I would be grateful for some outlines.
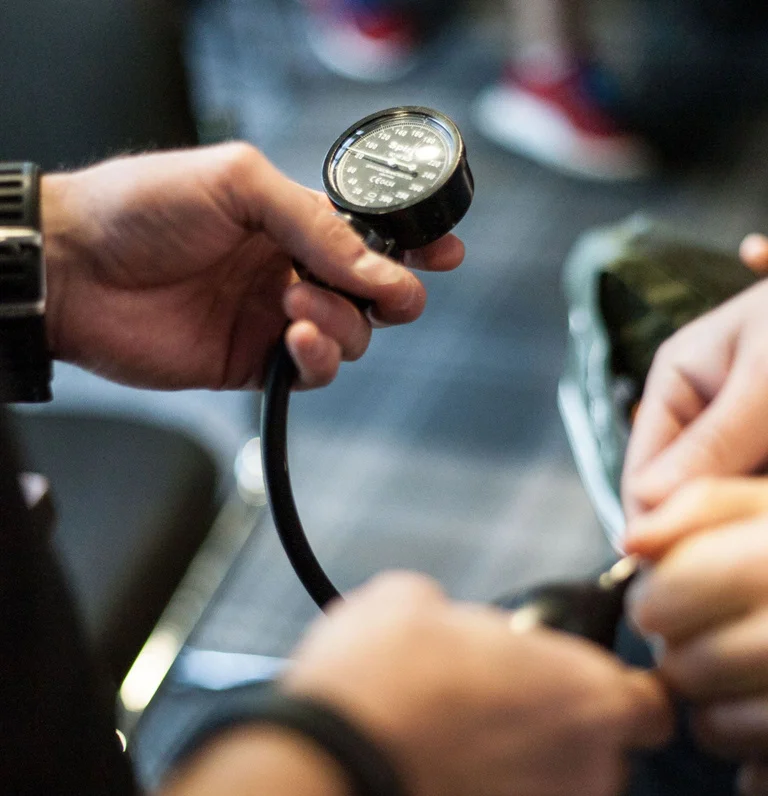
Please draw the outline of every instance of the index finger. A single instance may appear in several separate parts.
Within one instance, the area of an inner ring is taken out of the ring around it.
[[[659,634],[671,646],[743,614],[753,606],[764,602],[766,591],[765,567],[768,562],[768,529],[764,516],[738,521],[682,539],[652,570],[645,573],[633,584],[628,599],[629,612],[635,624],[646,634]]]
[[[301,263],[315,276],[327,285],[376,303],[378,317],[392,323],[408,322],[418,317],[424,307],[425,293],[423,285],[405,266],[367,248],[357,233],[339,216],[330,209],[327,198],[290,180],[255,148],[242,144],[222,148],[222,157],[229,158],[229,166],[225,171],[225,194],[232,202],[232,213],[245,229],[261,229],[290,256]]]
[[[693,473],[692,469],[700,464],[683,443],[691,426],[702,417],[728,377],[733,361],[734,327],[739,315],[724,306],[690,323],[666,341],[658,350],[649,373],[629,440],[622,479],[622,494],[625,510],[629,519],[661,501]]]
[[[628,523],[624,547],[627,554],[636,554],[646,559],[657,560],[685,537],[768,512],[768,477],[746,477],[698,478],[682,486],[656,508]]]

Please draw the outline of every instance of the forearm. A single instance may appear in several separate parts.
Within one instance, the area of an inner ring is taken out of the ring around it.
[[[262,726],[240,727],[222,736],[185,765],[160,792],[157,796],[218,796],[223,793],[234,796],[350,796],[347,778],[341,767],[317,745],[297,734],[283,729]]]

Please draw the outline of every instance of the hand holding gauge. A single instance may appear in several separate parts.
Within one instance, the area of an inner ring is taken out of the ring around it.
[[[424,107],[406,106],[381,111],[367,116],[348,128],[330,148],[323,166],[323,184],[332,203],[362,237],[369,248],[396,258],[400,251],[426,246],[449,232],[463,217],[472,202],[474,183],[467,161],[463,139],[456,125],[445,115]],[[262,460],[268,499],[277,531],[289,559],[305,588],[321,609],[340,595],[318,562],[308,542],[295,505],[287,462],[287,420],[290,392],[297,372],[284,343],[281,339],[266,375],[261,417]],[[295,269],[303,278],[318,281],[298,262]],[[362,308],[365,303],[352,296],[345,296]]]

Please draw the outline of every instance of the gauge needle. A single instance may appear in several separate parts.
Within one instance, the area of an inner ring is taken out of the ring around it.
[[[417,171],[416,166],[394,159],[395,158],[380,155],[353,147],[349,147],[349,151],[359,155],[366,159],[383,164],[393,169],[403,171],[414,175]]]

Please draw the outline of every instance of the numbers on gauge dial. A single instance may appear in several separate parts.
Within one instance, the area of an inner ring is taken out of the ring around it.
[[[360,207],[379,208],[396,207],[410,203],[429,194],[440,181],[450,166],[452,147],[447,133],[420,120],[403,120],[377,124],[374,129],[357,133],[343,145],[336,167],[336,187],[344,198]]]

